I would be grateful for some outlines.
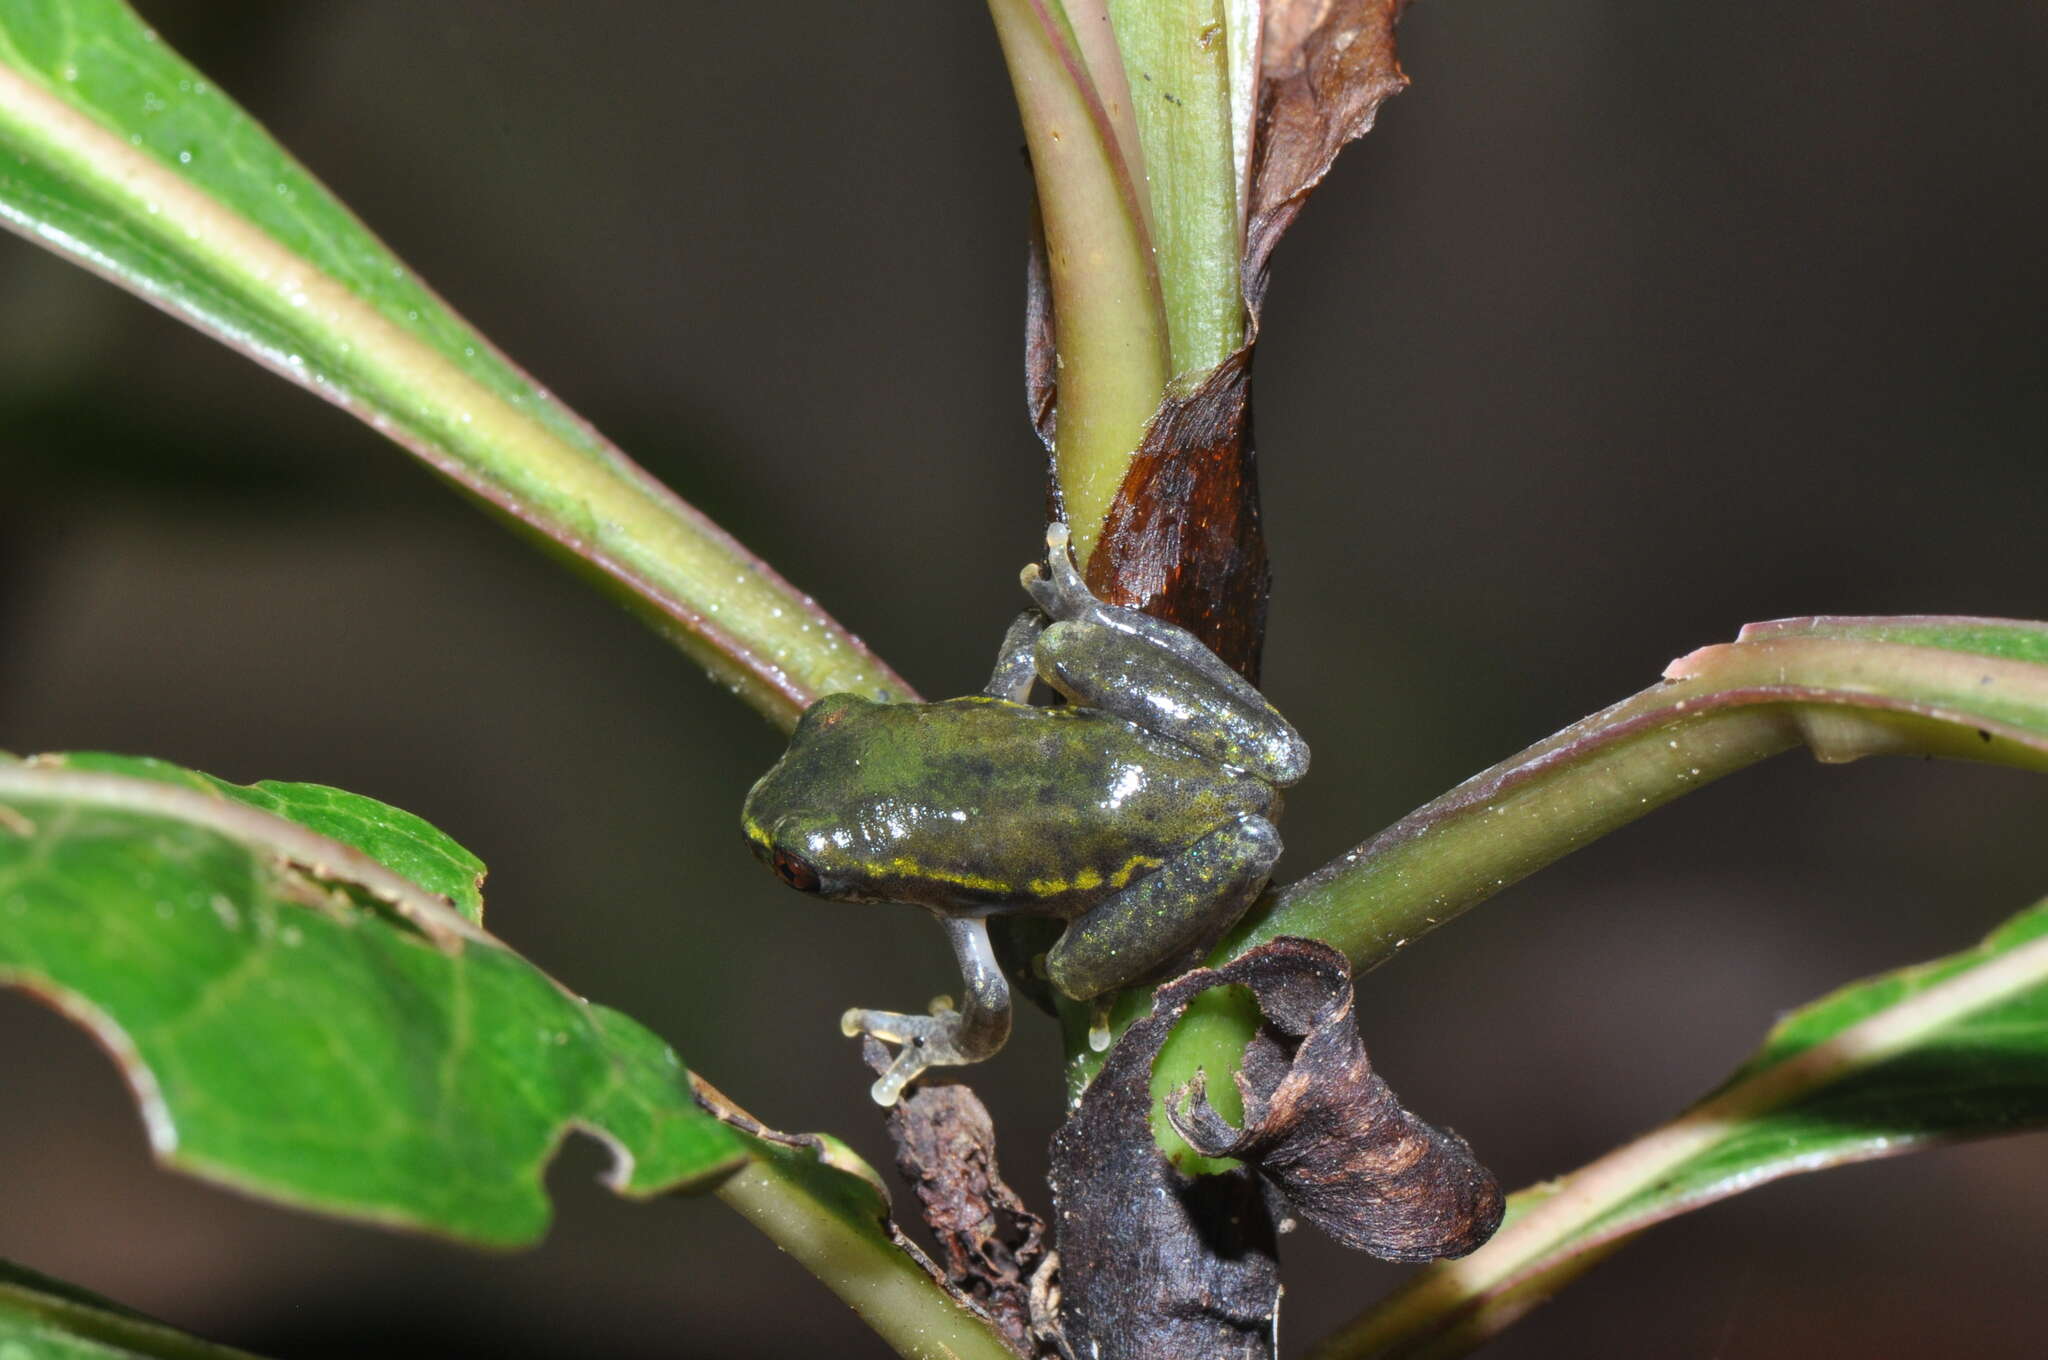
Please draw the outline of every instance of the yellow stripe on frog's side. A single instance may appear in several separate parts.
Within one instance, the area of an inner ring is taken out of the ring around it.
[[[1026,885],[1032,894],[1043,897],[1055,897],[1071,892],[1087,892],[1100,888],[1106,883],[1111,889],[1122,890],[1138,875],[1161,867],[1163,860],[1149,855],[1134,855],[1105,878],[1100,872],[1091,867],[1078,870],[1071,879],[1040,878],[1030,880]]]
[[[1091,892],[1106,885],[1119,891],[1141,874],[1159,868],[1164,860],[1148,855],[1134,855],[1106,877],[1093,867],[1080,869],[1070,878],[1035,878],[1022,885],[1032,897],[1052,898],[1075,892]],[[899,857],[882,863],[882,877],[894,876],[945,883],[994,896],[1015,892],[1016,884],[987,876],[943,869],[908,857]]]
[[[1011,886],[1001,880],[980,875],[948,871],[929,865],[910,857],[899,857],[882,863],[885,877],[891,875],[928,881],[942,882],[981,892],[999,894]]]

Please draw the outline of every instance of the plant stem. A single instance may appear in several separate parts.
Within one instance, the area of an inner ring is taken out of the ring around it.
[[[990,0],[989,7],[1014,87],[1033,167],[1045,233],[1055,328],[1057,402],[1055,463],[1077,560],[1084,564],[1127,469],[1164,392],[1170,371],[1168,331],[1138,187],[1119,147],[1116,125],[1088,73],[1082,46],[1057,0]]]
[[[415,288],[400,302],[374,296],[362,279],[411,279],[408,271],[200,75],[155,44],[130,42],[166,66],[161,85],[207,92],[185,96],[276,162],[276,190],[335,231],[351,234],[348,257],[359,277],[345,279],[279,238],[200,174],[212,157],[183,167],[141,136],[121,137],[77,85],[38,69],[0,33],[0,145],[37,184],[0,183],[0,224],[87,267],[362,419],[482,502],[582,566],[737,694],[785,727],[815,698],[834,689],[907,698],[911,690],[818,606],[553,399],[426,291]],[[123,9],[108,24],[141,26]]]
[[[752,1157],[718,1187],[716,1194],[840,1297],[900,1355],[921,1360],[1017,1360],[1014,1354],[985,1322],[954,1301],[922,1268],[884,1234],[869,1205],[818,1180],[843,1174],[817,1165],[803,1150],[775,1148],[750,1140]]]
[[[1772,637],[1701,650],[1673,664],[1673,678],[1591,716],[1470,779],[1302,880],[1268,894],[1210,957],[1215,964],[1282,935],[1315,938],[1343,950],[1361,974],[1385,962],[1414,941],[1545,865],[1696,788],[1803,743],[1828,762],[1881,753],[1943,755],[2048,771],[2048,665],[1944,647],[1877,642],[1868,637]],[[1162,1087],[1186,1081],[1201,1067],[1212,1077],[1231,1069],[1249,1030],[1217,1026],[1176,1032],[1163,1051],[1154,1078]],[[1151,1005],[1148,990],[1121,995],[1111,1025],[1118,1032]],[[1100,1066],[1100,1056],[1083,1052],[1070,1066],[1070,1083],[1085,1084]],[[1869,634],[1883,621],[1862,621]]]
[[[1676,1120],[1618,1149],[1555,1184],[1520,1193],[1521,1209],[1487,1246],[1465,1259],[1432,1266],[1316,1349],[1317,1360],[1358,1360],[1389,1354],[1460,1355],[1484,1342],[1633,1235],[1671,1212],[1612,1214],[1750,1124],[1819,1090],[1909,1051],[1927,1035],[2041,985],[2048,979],[2048,937],[2041,937],[1932,986],[1788,1059],[1751,1070]],[[1902,1134],[1875,1153],[1867,1149],[1798,1170],[1911,1150],[1926,1139]]]
[[[1241,238],[1232,117],[1230,48],[1223,0],[1109,0],[1109,10],[1123,58],[1143,154],[1143,174],[1155,231],[1154,245],[1168,326],[1174,385],[1190,387],[1244,342],[1245,314],[1240,277]]]

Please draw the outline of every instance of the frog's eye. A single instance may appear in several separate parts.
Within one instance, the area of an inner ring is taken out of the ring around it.
[[[808,893],[817,892],[820,887],[820,879],[814,868],[801,857],[784,850],[776,850],[771,857],[771,868],[783,882],[800,891]]]

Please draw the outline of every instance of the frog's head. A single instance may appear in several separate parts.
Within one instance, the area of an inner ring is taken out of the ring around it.
[[[877,705],[853,694],[836,694],[819,701],[804,713],[782,758],[752,786],[742,810],[742,830],[754,855],[790,887],[817,896],[844,899],[855,897],[863,878],[846,843],[845,810],[850,787],[860,767],[860,713]]]

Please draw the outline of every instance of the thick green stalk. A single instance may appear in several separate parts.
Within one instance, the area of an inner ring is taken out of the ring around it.
[[[1143,154],[1143,172],[1155,233],[1155,249],[1170,338],[1172,369],[1177,384],[1191,385],[1244,343],[1245,312],[1240,281],[1241,237],[1237,159],[1234,150],[1230,44],[1224,0],[1109,0],[1108,6],[1123,57]]]
[[[1474,809],[1470,817],[1440,822],[1440,813],[1488,775],[1483,773],[1312,876],[1269,895],[1212,958],[1215,964],[1283,934],[1317,939],[1343,949],[1361,973],[1392,957],[1408,943],[1537,869],[1693,788],[1798,744],[1797,730],[1781,710],[1730,713],[1670,736],[1638,744],[1617,766],[1592,769]],[[1210,1091],[1226,1089],[1257,1017],[1247,1004],[1233,1007],[1218,999],[1201,1020],[1176,1026],[1154,1068],[1154,1092],[1161,1096],[1206,1070]],[[1117,1033],[1150,1006],[1150,991],[1124,993],[1112,1024]],[[1091,1080],[1100,1060],[1091,1055],[1072,1065],[1072,1081]],[[1190,1170],[1192,1154],[1177,1142],[1167,1149]]]
[[[102,275],[364,420],[475,497],[580,563],[747,702],[787,726],[812,699],[835,689],[907,697],[909,689],[818,606],[617,450],[470,329],[224,94],[157,40],[126,6],[107,0],[0,0],[0,224]]]
[[[900,1355],[915,1360],[1015,1360],[1015,1355],[987,1324],[952,1299],[913,1259],[886,1237],[868,1205],[841,1172],[818,1165],[806,1151],[754,1142],[751,1160],[720,1184],[716,1194],[840,1297]]]
[[[1837,762],[1874,754],[1940,755],[2048,771],[2048,636],[2048,627],[1991,620],[1788,620],[1752,628],[1737,643],[1703,649],[1672,664],[1666,681],[1583,720],[1469,780],[1303,880],[1268,894],[1211,957],[1216,964],[1281,935],[1318,939],[1343,950],[1360,973],[1376,967],[1425,934],[1549,863],[1686,793],[1802,743],[1823,761]],[[1171,1089],[1206,1068],[1214,1088],[1234,1068],[1249,1028],[1220,1022],[1177,1029],[1155,1067],[1155,1089]],[[1118,1032],[1151,1004],[1141,989],[1120,996],[1111,1027]],[[1100,1067],[1100,1055],[1081,1052],[1069,1066],[1070,1090],[1078,1090]]]
[[[990,0],[990,10],[1013,83],[1033,166],[1045,236],[1055,325],[1057,403],[1054,456],[1075,552],[1084,564],[1127,469],[1165,390],[1170,371],[1168,329],[1139,194],[1119,147],[1116,125],[1088,73],[1083,47],[1057,0]]]

